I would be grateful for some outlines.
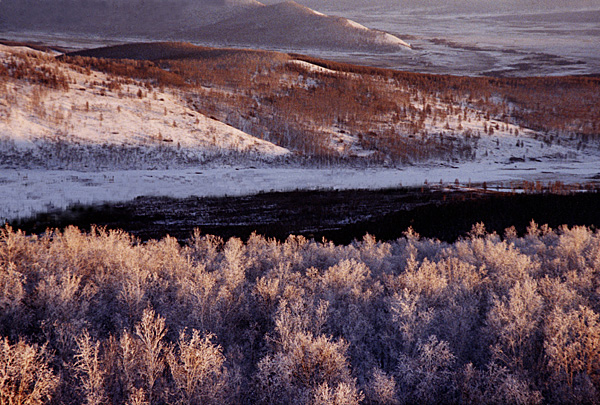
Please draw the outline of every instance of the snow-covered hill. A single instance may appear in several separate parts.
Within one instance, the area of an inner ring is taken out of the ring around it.
[[[108,167],[142,168],[146,167],[185,166],[223,155],[254,157],[269,160],[288,154],[288,150],[259,139],[189,108],[182,96],[175,91],[152,89],[132,80],[124,81],[99,72],[75,70],[73,66],[58,62],[51,55],[25,48],[12,48],[0,45],[0,66],[13,70],[30,68],[37,72],[50,72],[62,86],[48,85],[29,78],[0,77],[0,168],[33,166],[90,169]]]
[[[410,48],[409,44],[396,37],[384,32],[370,29],[345,18],[327,16],[291,1],[267,6],[255,0],[96,0],[55,0],[51,2],[43,0],[2,0],[0,4],[0,33],[6,32],[12,35],[16,32],[25,31],[29,34],[66,34],[79,37],[101,37],[103,41],[143,38],[153,40],[182,40],[214,45],[239,45],[255,47],[282,48],[299,50],[304,49],[324,49],[332,51],[383,50],[394,51],[400,48]]]
[[[328,16],[310,9],[293,1],[288,1],[278,4],[253,8],[234,17],[190,31],[190,36],[197,41],[208,41],[216,43],[225,43],[229,45],[265,46],[289,49],[321,49],[372,50],[376,49],[387,50],[402,48],[411,48],[409,44],[396,37],[381,31],[373,30],[345,18]]]

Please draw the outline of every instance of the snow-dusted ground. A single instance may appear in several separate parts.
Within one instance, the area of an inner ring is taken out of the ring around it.
[[[33,214],[55,209],[65,208],[72,204],[86,204],[125,201],[141,196],[168,196],[178,198],[193,196],[224,196],[245,195],[271,191],[287,191],[301,189],[373,189],[404,186],[417,186],[443,184],[454,184],[456,178],[462,186],[486,182],[489,188],[501,187],[505,189],[522,180],[549,182],[560,180],[565,183],[579,183],[588,182],[600,175],[599,161],[549,161],[544,162],[503,164],[473,162],[452,166],[441,164],[413,166],[400,169],[366,169],[336,168],[332,169],[227,167],[221,168],[170,170],[141,170],[90,172],[83,172],[63,170],[0,170],[0,221],[27,217]]]

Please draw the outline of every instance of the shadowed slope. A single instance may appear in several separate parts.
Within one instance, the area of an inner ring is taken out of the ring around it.
[[[28,30],[54,32],[65,32],[106,36],[110,37],[131,36],[145,36],[156,39],[165,38],[177,38],[179,31],[213,23],[233,16],[240,12],[262,6],[262,4],[254,0],[91,0],[87,1],[73,0],[54,0],[50,1],[34,0],[2,0],[0,4],[0,30]]]
[[[344,18],[327,16],[291,1],[267,6],[254,0],[106,0],[55,0],[51,2],[39,0],[2,0],[0,4],[0,31],[18,31],[25,30],[38,32],[101,36],[107,39],[118,39],[140,37],[156,40],[189,40],[208,44],[305,49],[356,50],[396,50],[410,45],[387,33],[369,29]]]
[[[365,49],[386,51],[403,48],[410,48],[410,45],[400,39],[383,32],[369,29],[359,24],[344,18],[324,15],[292,1],[288,1],[278,4],[252,9],[223,21],[191,31],[189,35],[198,41],[209,41],[231,45],[254,45],[291,48],[305,48],[316,49],[331,48],[351,50]]]
[[[119,45],[92,49],[88,49],[69,53],[68,56],[76,56],[91,57],[113,59],[121,59],[144,60],[155,61],[168,59],[172,60],[181,59],[208,59],[219,58],[240,53],[270,59],[274,59],[281,57],[289,59],[287,55],[271,51],[230,49],[204,47],[182,42],[151,42],[147,43],[140,43]]]

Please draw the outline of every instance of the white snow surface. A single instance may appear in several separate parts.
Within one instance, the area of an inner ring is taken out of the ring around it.
[[[339,74],[340,72],[338,71],[322,67],[305,61],[299,60],[291,60],[286,63],[293,65],[299,66],[309,71],[318,73],[331,74]]]
[[[385,45],[396,45],[403,46],[409,48],[413,48],[410,44],[391,34],[382,31],[372,30],[361,24],[355,21],[349,19],[345,19],[347,25],[351,27],[360,31],[370,31],[375,34],[375,41],[380,44]]]
[[[404,46],[412,49],[412,45],[410,43],[406,42],[395,36],[385,32],[381,32],[381,41],[384,43],[389,43]]]
[[[368,28],[361,24],[349,19],[346,19],[346,23],[350,26],[357,29],[366,31],[370,30]]]

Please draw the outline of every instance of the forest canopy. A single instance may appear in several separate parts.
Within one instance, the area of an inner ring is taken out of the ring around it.
[[[600,233],[584,227],[552,229],[532,223],[522,238],[510,227],[503,236],[487,232],[482,224],[475,225],[469,235],[451,244],[420,237],[410,229],[397,241],[381,242],[370,236],[345,246],[290,236],[284,243],[253,235],[245,242],[235,237],[226,241],[197,231],[184,246],[171,237],[142,243],[124,232],[94,228],[89,234],[72,227],[30,236],[5,226],[0,234],[0,357],[5,370],[0,375],[0,403],[287,403],[386,404],[409,403],[591,403],[597,401],[600,387]]]

